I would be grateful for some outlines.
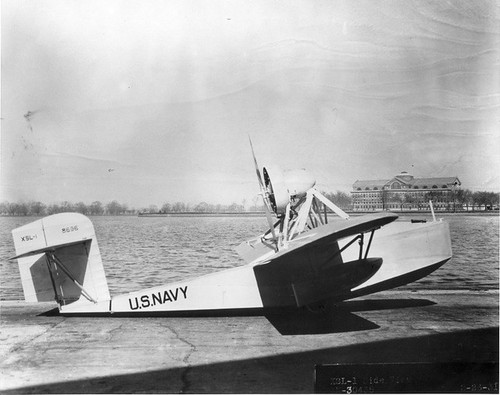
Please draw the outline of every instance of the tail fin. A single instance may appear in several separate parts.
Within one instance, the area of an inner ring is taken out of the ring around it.
[[[25,300],[29,302],[39,302],[56,300],[61,307],[78,301],[90,303],[95,303],[110,299],[108,287],[93,225],[87,217],[76,213],[63,213],[49,216],[18,228],[12,231],[17,256],[19,267]]]

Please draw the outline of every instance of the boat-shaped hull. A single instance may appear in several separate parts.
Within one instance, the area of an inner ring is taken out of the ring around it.
[[[375,234],[370,251],[370,255],[383,257],[383,263],[380,269],[367,281],[351,290],[351,296],[355,297],[398,287],[420,279],[435,271],[452,257],[451,241],[448,223],[443,221],[433,221],[425,223],[414,223],[403,221],[396,221],[381,228]]]
[[[259,262],[254,262],[249,264],[177,283],[160,286],[113,297],[110,301],[92,305],[88,303],[74,303],[61,307],[61,313],[66,315],[95,314],[134,315],[163,316],[218,314],[230,315],[260,312],[269,307],[295,307],[293,298],[280,297],[277,303],[270,303],[263,290],[256,272]],[[340,295],[337,291],[338,285],[332,278],[333,296],[322,301],[311,299],[311,306],[323,302],[345,300],[401,286],[425,277],[451,258],[451,246],[448,223],[440,221],[417,223],[397,221],[383,227],[375,232],[369,255],[383,257],[383,263],[366,281],[349,290],[344,289]],[[357,261],[356,250],[347,249],[342,252],[343,265],[347,266],[349,261]],[[349,239],[339,240],[340,247],[347,243]],[[329,293],[321,290],[325,297]]]

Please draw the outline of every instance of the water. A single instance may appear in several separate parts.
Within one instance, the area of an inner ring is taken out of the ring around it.
[[[90,217],[94,224],[111,295],[127,292],[201,275],[245,264],[233,249],[240,243],[264,231],[266,224],[265,218],[227,217]],[[452,240],[453,258],[434,273],[416,282],[400,288],[410,290],[497,290],[499,285],[499,217],[480,215],[444,215],[444,220],[449,222]],[[23,296],[17,262],[6,260],[15,254],[10,230],[37,219],[32,217],[0,217],[0,300],[22,300]]]

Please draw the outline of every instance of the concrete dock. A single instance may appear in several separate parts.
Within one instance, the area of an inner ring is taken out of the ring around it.
[[[342,303],[337,308],[320,314],[305,311],[292,315],[237,317],[147,318],[69,318],[47,314],[56,304],[1,301],[0,370],[0,390],[4,393],[178,393],[182,392],[253,393],[313,393],[313,373],[316,364],[382,362],[447,362],[451,361],[480,362],[498,361],[499,294],[495,291],[463,291],[417,292],[390,291]]]

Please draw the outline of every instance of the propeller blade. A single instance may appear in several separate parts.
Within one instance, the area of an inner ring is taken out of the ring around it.
[[[269,226],[271,232],[274,240],[277,240],[276,233],[274,228],[274,224],[269,207],[269,203],[267,199],[267,193],[259,168],[255,154],[252,142],[250,136],[248,136],[250,144],[255,167],[258,180],[261,191],[261,193],[264,203],[264,208],[266,216]]]
[[[257,160],[255,155],[253,145],[250,136],[248,136],[251,148],[255,166],[256,172],[260,187],[262,192],[264,192],[264,185],[260,171],[258,165]]]

